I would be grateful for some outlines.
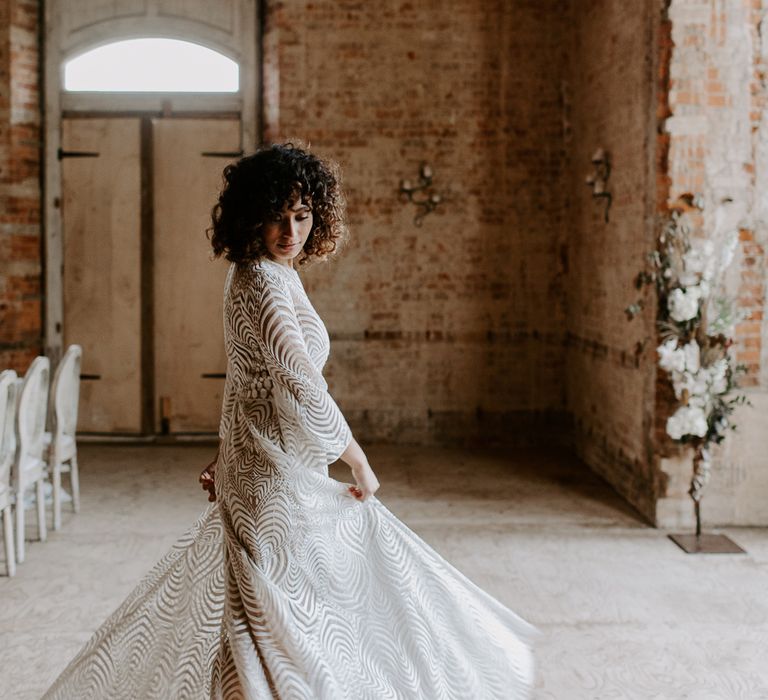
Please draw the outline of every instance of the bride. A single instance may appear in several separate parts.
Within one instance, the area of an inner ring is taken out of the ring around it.
[[[211,243],[214,255],[231,261],[224,289],[224,328],[228,363],[216,459],[199,476],[210,502],[196,521],[101,626],[46,692],[45,699],[213,698],[219,700],[503,700],[528,697],[534,674],[530,644],[537,631],[456,569],[396,517],[375,496],[380,483],[329,391],[321,372],[329,353],[328,333],[307,296],[295,266],[330,257],[345,234],[343,198],[334,166],[300,148],[288,144],[267,146],[224,169],[224,187],[212,213]],[[350,466],[354,484],[341,483],[329,477],[328,466],[339,458]]]

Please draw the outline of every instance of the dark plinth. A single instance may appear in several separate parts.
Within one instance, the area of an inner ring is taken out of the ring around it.
[[[698,536],[694,534],[675,534],[668,537],[687,553],[692,554],[700,553],[705,554],[742,554],[747,552],[725,535],[717,534],[702,534]]]

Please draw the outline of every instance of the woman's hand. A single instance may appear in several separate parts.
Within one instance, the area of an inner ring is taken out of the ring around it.
[[[353,496],[359,500],[364,501],[379,489],[380,484],[375,474],[367,463],[358,467],[352,469],[352,473],[357,485],[348,486],[348,489]]]
[[[202,489],[208,491],[208,501],[212,502],[216,500],[214,481],[214,476],[217,460],[218,462],[218,452],[216,458],[204,468],[200,475],[198,480],[202,485]]]
[[[352,437],[349,444],[340,457],[345,463],[349,465],[357,485],[351,485],[347,488],[353,496],[359,500],[366,500],[367,497],[373,495],[380,486],[379,482],[369,464],[366,455],[356,440]]]

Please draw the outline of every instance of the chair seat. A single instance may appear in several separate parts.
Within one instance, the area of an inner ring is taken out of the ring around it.
[[[47,463],[41,459],[33,457],[25,456],[19,466],[20,469],[24,475],[24,479],[25,483],[30,484],[35,482],[41,478],[44,478],[47,472]]]
[[[53,485],[49,482],[45,482],[43,486],[44,488],[44,498],[46,505],[51,505],[53,502]],[[24,500],[24,506],[26,510],[36,506],[35,497],[34,493],[32,491],[28,491]],[[72,497],[68,491],[62,487],[61,490],[61,501],[65,503],[72,501]]]
[[[62,455],[62,459],[69,459],[76,454],[76,441],[74,437],[70,435],[63,435],[60,439],[60,447]]]
[[[66,462],[76,455],[77,447],[74,436],[68,435],[63,435],[58,439],[57,452],[58,459],[60,463]],[[44,433],[44,443],[46,446],[46,450],[50,450],[53,437],[51,433]],[[69,470],[69,466],[62,463],[61,471],[65,472]]]

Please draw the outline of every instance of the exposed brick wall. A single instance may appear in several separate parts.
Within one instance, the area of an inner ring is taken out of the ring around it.
[[[750,374],[742,381],[746,387],[760,384],[762,344],[763,309],[765,301],[765,230],[768,223],[768,207],[760,201],[762,194],[755,191],[758,152],[767,136],[764,124],[767,90],[760,24],[766,11],[763,0],[735,0],[730,3],[696,0],[674,0],[671,5],[675,46],[671,59],[672,89],[670,93],[671,116],[666,125],[672,136],[669,172],[671,181],[670,200],[687,191],[702,194],[705,200],[704,228],[710,231],[714,225],[714,211],[722,196],[730,197],[741,210],[740,250],[735,264],[730,291],[737,294],[742,307],[751,317],[736,329],[736,359],[747,365]]]
[[[766,36],[768,5],[764,0],[668,0],[672,45],[670,59],[669,116],[661,123],[669,138],[669,158],[659,166],[668,179],[667,200],[671,201],[684,192],[693,192],[704,197],[705,209],[700,221],[704,235],[713,236],[719,215],[739,232],[739,245],[725,281],[725,291],[734,296],[750,317],[735,328],[734,358],[748,367],[748,375],[741,380],[756,408],[739,410],[735,416],[739,429],[715,453],[713,476],[703,503],[704,524],[768,524],[768,475],[764,475],[764,437],[768,424],[764,407],[768,404],[767,325],[765,317],[766,273],[766,246],[768,242],[768,88],[766,70],[768,51]],[[669,482],[659,497],[657,522],[670,526],[690,523],[694,514],[687,493],[691,470],[690,456],[677,450],[666,436],[661,425],[657,431],[657,453],[663,456],[661,466]],[[668,415],[673,396],[658,391],[658,414],[660,421]]]
[[[38,3],[30,0],[0,0],[0,368],[11,368],[23,374],[31,360],[42,351],[42,316],[40,213],[40,129],[37,34],[38,28]]]
[[[768,383],[768,325],[764,315],[768,234],[768,29],[766,0],[600,0],[564,3],[559,0],[381,2],[267,1],[264,34],[264,122],[266,139],[300,138],[342,164],[349,202],[352,242],[339,260],[304,272],[306,284],[333,337],[329,382],[360,438],[413,442],[563,440],[650,519],[666,524],[668,514],[688,512],[684,491],[688,473],[663,433],[671,398],[668,384],[656,368],[653,298],[642,316],[628,323],[623,309],[638,296],[632,281],[655,240],[657,217],[681,191],[701,191],[712,205],[725,193],[742,206],[739,252],[728,285],[752,316],[737,328],[737,357],[749,366],[748,386],[764,393]],[[41,348],[40,133],[36,1],[0,0],[0,351],[3,365],[22,371]],[[720,522],[747,522],[738,489],[758,493],[755,481],[744,476],[755,453],[723,471],[711,500]],[[415,180],[422,159],[434,166],[436,188],[447,200],[417,228],[412,221],[417,209],[397,197],[401,178]],[[584,182],[595,148],[605,147],[613,157],[611,221],[604,223],[602,200],[594,200]],[[752,421],[746,441],[755,443],[765,431]],[[708,206],[703,223],[711,226],[714,206]]]
[[[566,19],[557,0],[509,2],[343,2],[320,0],[312,2],[268,2],[264,41],[266,137],[274,141],[292,137],[308,140],[317,152],[337,158],[344,170],[353,240],[343,256],[326,268],[308,270],[304,280],[333,337],[329,377],[340,403],[362,438],[425,442],[484,437],[523,438],[544,430],[549,439],[558,434],[565,401],[564,175],[561,73],[565,58],[562,37]],[[435,187],[449,199],[418,228],[413,225],[414,207],[397,199],[400,178],[415,180],[420,160],[428,160],[435,170]]]
[[[655,128],[656,90],[660,78],[655,52],[661,40],[659,35],[661,15],[656,1],[597,0],[589,3],[574,3],[567,91],[569,96],[568,179],[569,205],[567,307],[567,408],[573,419],[575,446],[578,454],[649,518],[653,518],[658,483],[653,457],[652,428],[654,411],[655,345],[653,340],[655,311],[651,297],[644,314],[629,323],[623,310],[639,297],[633,281],[654,243],[655,196],[657,185],[654,160],[658,144]],[[613,168],[607,185],[613,196],[609,223],[604,222],[604,199],[593,199],[584,179],[592,171],[591,156],[599,146],[610,152]]]

